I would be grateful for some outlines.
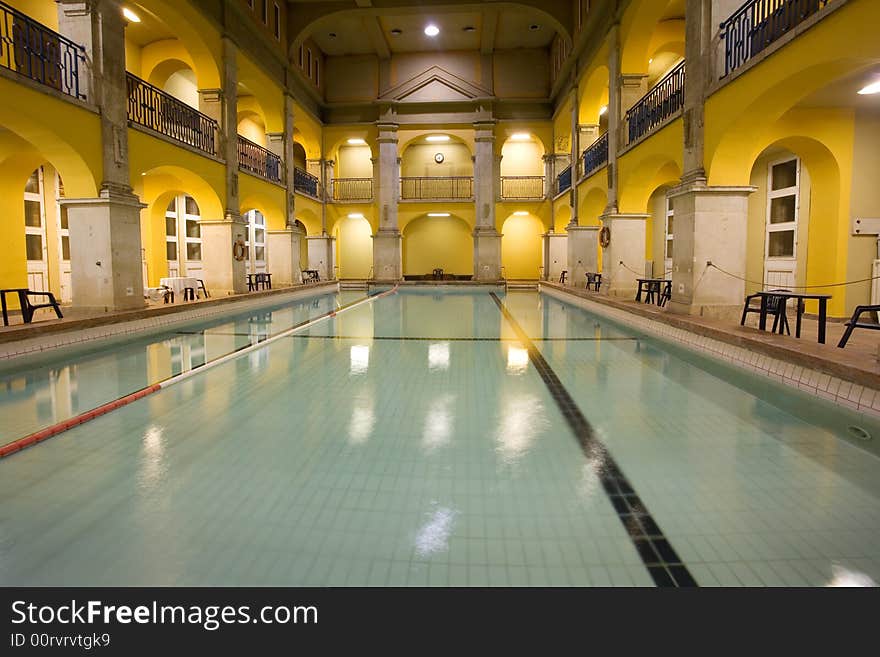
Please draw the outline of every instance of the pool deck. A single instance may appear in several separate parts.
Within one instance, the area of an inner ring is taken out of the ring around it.
[[[621,298],[605,296],[585,289],[568,287],[555,283],[542,281],[539,286],[563,292],[574,297],[629,313],[754,352],[844,379],[880,391],[880,332],[856,329],[845,348],[838,348],[837,344],[845,329],[842,322],[828,321],[826,325],[826,344],[817,344],[818,321],[804,316],[801,339],[757,330],[757,315],[749,315],[746,327],[729,321],[684,315],[673,314],[652,304],[647,304]],[[792,331],[795,323],[791,316]]]

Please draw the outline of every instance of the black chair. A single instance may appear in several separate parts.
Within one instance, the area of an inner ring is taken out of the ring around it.
[[[591,285],[593,288],[597,293],[600,290],[602,275],[601,273],[596,273],[586,272],[586,278],[587,282],[586,285],[586,289],[590,289]]]
[[[59,319],[63,318],[63,315],[53,293],[34,291],[27,289],[3,290],[3,315],[4,325],[8,325],[8,320],[5,293],[10,292],[16,292],[19,298],[19,303],[24,323],[31,323],[36,311],[43,308],[52,308]],[[44,303],[33,303],[30,299],[31,296],[46,297],[48,300]]]
[[[206,298],[210,298],[210,296],[205,286],[205,282],[201,279],[197,279],[198,285],[200,290],[204,293],[205,297]]]
[[[250,292],[257,290],[256,274],[247,274],[247,278],[248,290]]]
[[[671,299],[672,281],[666,281],[661,290],[658,299],[658,306],[665,307],[666,303]]]
[[[168,304],[170,298],[170,303],[175,303],[175,296],[174,292],[172,288],[166,286],[162,286],[163,291],[163,298],[164,304]]]
[[[559,281],[560,284],[565,284],[566,282],[567,272],[568,274],[567,270],[563,270],[560,274]]]
[[[774,320],[772,331],[774,334],[780,327],[789,335],[791,335],[789,324],[784,311],[785,305],[784,297],[780,296],[771,295],[766,298],[766,311],[768,316],[773,314]],[[756,307],[750,305],[752,300],[757,299],[760,301],[762,295],[754,294],[746,297],[745,303],[741,320],[741,325],[745,324],[747,314],[752,313],[760,314],[761,310],[760,305]],[[774,289],[769,292],[790,292],[789,290],[781,289]]]
[[[877,314],[880,309],[880,305],[858,305],[855,309],[851,319],[845,323],[846,329],[841,339],[838,344],[838,348],[845,347],[853,332],[856,328],[860,328],[872,330],[880,330],[880,323],[877,322]],[[865,313],[871,313],[874,320],[873,322],[860,322],[860,316]]]
[[[195,288],[191,287],[184,287],[184,301],[195,301],[196,299]]]

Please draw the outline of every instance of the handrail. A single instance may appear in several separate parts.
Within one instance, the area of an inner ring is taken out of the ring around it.
[[[81,89],[79,76],[80,62],[85,63],[85,48],[3,2],[0,2],[0,66],[77,99],[87,99]]]
[[[557,176],[556,185],[556,195],[561,194],[571,188],[572,184],[572,166],[570,165]]]
[[[720,25],[721,37],[725,42],[725,69],[722,79],[754,57],[775,41],[809,17],[827,6],[832,0],[749,0]]]
[[[544,197],[544,176],[501,176],[501,197],[505,199],[539,199]]]
[[[591,144],[584,152],[582,156],[583,168],[583,175],[586,177],[607,164],[609,159],[609,136],[607,131]]]
[[[443,199],[464,200],[473,198],[473,178],[465,176],[446,176],[444,177],[404,177],[400,178],[401,188],[401,199],[408,200]]]
[[[299,168],[295,167],[294,172],[294,187],[295,191],[308,195],[316,199],[320,199],[320,180],[315,176]]]
[[[283,180],[283,164],[281,159],[278,155],[238,134],[238,162],[240,168],[280,184]]]
[[[210,155],[215,155],[216,136],[220,127],[216,121],[167,93],[130,73],[126,73],[128,96],[128,120],[180,142],[194,147]]]
[[[370,201],[373,197],[373,178],[336,178],[331,181],[332,195],[332,200],[337,201]]]
[[[685,64],[683,60],[626,113],[628,140],[627,144],[631,144],[652,131],[683,108],[684,102],[685,74]]]

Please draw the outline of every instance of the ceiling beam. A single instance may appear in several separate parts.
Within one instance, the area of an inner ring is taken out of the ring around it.
[[[494,52],[497,29],[498,25],[499,13],[497,9],[491,8],[487,8],[483,13],[480,50],[482,55],[490,55]]]
[[[376,52],[380,59],[389,59],[391,56],[391,52],[380,23],[379,16],[363,16],[363,24]]]

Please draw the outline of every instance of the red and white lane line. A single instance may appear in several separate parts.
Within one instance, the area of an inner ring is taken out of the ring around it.
[[[23,437],[0,447],[0,460],[14,453],[58,435],[76,426],[80,425],[174,385],[234,359],[288,337],[299,331],[307,329],[319,323],[362,305],[395,293],[400,286],[395,285],[392,289],[354,302],[297,325],[261,341],[220,357],[192,370],[178,374],[85,412]]]

